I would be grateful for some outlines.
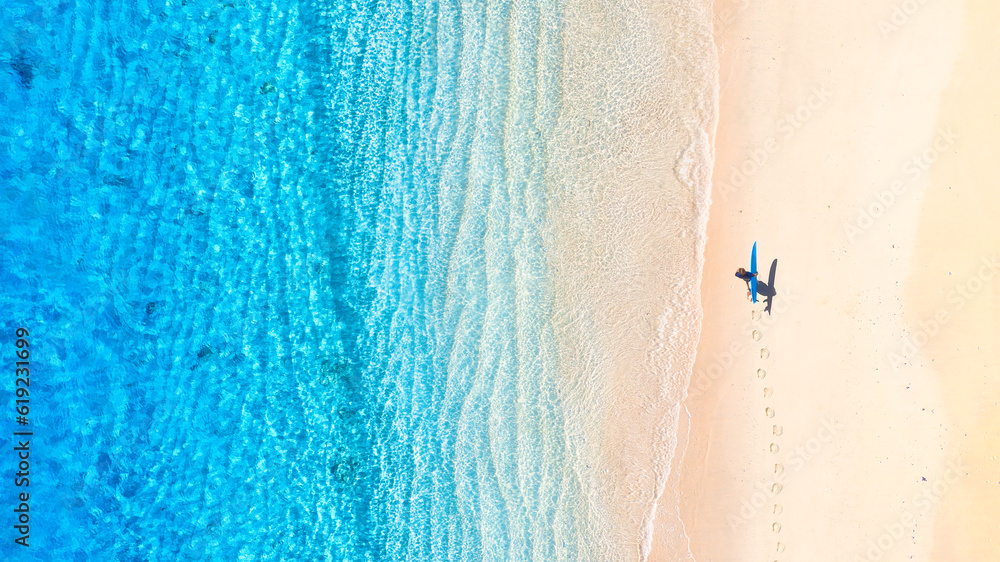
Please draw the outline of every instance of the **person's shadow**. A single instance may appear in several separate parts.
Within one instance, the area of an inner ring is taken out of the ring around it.
[[[758,294],[765,297],[765,311],[770,315],[773,302],[773,298],[776,294],[775,283],[777,264],[777,259],[774,259],[770,267],[768,280],[766,283],[758,280]]]

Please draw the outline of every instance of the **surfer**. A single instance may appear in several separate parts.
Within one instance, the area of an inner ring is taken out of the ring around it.
[[[734,275],[743,280],[747,283],[748,293],[748,299],[751,295],[750,284],[751,279],[755,278],[758,274],[756,272],[752,273],[748,272],[744,268],[740,267]]]

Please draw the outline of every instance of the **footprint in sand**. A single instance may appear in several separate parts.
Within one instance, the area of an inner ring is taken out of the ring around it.
[[[775,482],[771,488],[772,495],[777,495],[782,491],[783,487],[780,483]],[[774,436],[778,436],[782,435],[784,429],[779,425],[772,425],[772,432]],[[773,442],[769,444],[769,449],[772,454],[777,454],[780,449],[778,444]],[[765,347],[760,349],[760,355],[761,359],[768,359],[770,354],[768,349]],[[760,330],[752,330],[752,337],[754,341],[760,341],[762,337]],[[774,409],[770,407],[765,407],[765,414],[768,418],[772,418],[776,415]],[[766,399],[771,397],[773,393],[773,387],[764,387],[764,398]],[[781,504],[773,504],[773,514],[780,515],[783,510]],[[776,475],[784,472],[783,464],[777,463],[774,466],[774,472]],[[778,533],[782,530],[780,522],[772,522],[772,528],[773,532]],[[766,376],[766,371],[762,368],[758,368],[757,373],[758,379],[764,379]],[[783,543],[778,542],[776,546],[776,551],[780,553],[784,551],[785,547]],[[761,316],[759,311],[752,311],[753,320],[758,320]]]
[[[761,312],[757,310],[753,310],[755,311],[752,311],[752,319],[755,320],[759,320],[761,317]]]

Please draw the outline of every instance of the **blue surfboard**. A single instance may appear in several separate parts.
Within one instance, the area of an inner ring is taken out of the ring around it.
[[[750,274],[757,274],[756,246],[758,245],[754,242],[751,255],[750,266]],[[750,285],[753,303],[757,303],[757,294],[758,284],[757,277],[753,276],[750,280]]]

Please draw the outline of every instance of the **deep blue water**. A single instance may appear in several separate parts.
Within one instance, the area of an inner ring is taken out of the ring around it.
[[[543,243],[545,139],[552,126],[552,100],[533,95],[543,81],[550,96],[558,94],[558,78],[545,65],[559,56],[556,41],[539,39],[542,24],[554,29],[557,6],[360,0],[325,3],[222,1],[57,2],[5,0],[0,22],[0,336],[6,405],[12,402],[15,329],[30,331],[31,479],[27,489],[12,485],[14,409],[0,415],[3,481],[0,492],[0,558],[12,560],[386,560],[578,559],[583,516],[573,508],[580,488],[564,457],[563,412],[555,390],[548,282]],[[14,494],[31,492],[31,547],[14,545]]]

